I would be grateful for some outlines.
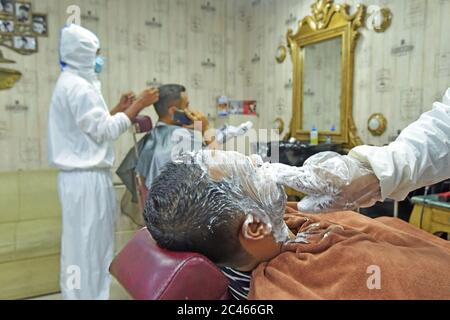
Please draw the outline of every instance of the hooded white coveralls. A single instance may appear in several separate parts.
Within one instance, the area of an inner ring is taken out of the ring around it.
[[[50,106],[48,139],[50,164],[60,170],[58,178],[58,189],[62,210],[62,233],[60,283],[63,299],[109,299],[110,276],[108,270],[113,254],[116,208],[116,198],[110,170],[114,161],[114,153],[112,141],[116,139],[130,127],[131,122],[124,112],[111,116],[101,93],[101,86],[95,71],[95,58],[100,45],[98,38],[91,32],[77,25],[70,25],[62,30],[60,48],[60,52],[63,69],[55,88]]]
[[[423,114],[420,119],[405,128],[395,142],[384,147],[362,146],[356,147],[350,152],[352,156],[370,164],[375,174],[380,181],[382,199],[390,198],[399,201],[405,199],[409,192],[425,186],[434,184],[450,178],[450,88],[448,88],[441,102],[434,103],[432,110]]]

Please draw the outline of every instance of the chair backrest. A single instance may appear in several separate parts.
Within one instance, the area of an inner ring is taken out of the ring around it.
[[[229,299],[228,286],[228,280],[217,267],[205,257],[199,254],[191,253],[173,252],[159,248],[146,228],[136,233],[133,238],[115,258],[110,267],[110,272],[134,299],[143,300],[222,300]]]
[[[153,128],[153,124],[151,118],[148,116],[137,116],[134,121],[133,123],[135,128],[135,133],[139,134],[144,133],[146,133],[152,130]]]

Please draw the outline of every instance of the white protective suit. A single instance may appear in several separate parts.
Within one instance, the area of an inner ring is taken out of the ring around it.
[[[443,98],[443,103],[438,102],[434,103],[433,110],[423,114],[420,119],[404,129],[397,140],[385,147],[360,146],[353,149],[349,155],[364,162],[368,162],[380,182],[382,200],[388,198],[400,201],[404,200],[410,192],[425,186],[434,184],[450,178],[450,87]]]
[[[436,102],[431,111],[425,113],[415,122],[402,131],[396,141],[384,147],[366,146],[360,146],[353,149],[348,156],[343,156],[336,153],[328,152],[320,153],[310,158],[299,168],[278,164],[265,165],[265,169],[276,179],[277,183],[290,187],[308,195],[298,205],[299,211],[316,213],[343,210],[351,210],[362,207],[371,207],[375,202],[389,198],[400,201],[406,198],[408,193],[422,187],[440,182],[450,178],[450,89],[448,89],[442,103]]]
[[[50,106],[48,139],[50,164],[60,170],[58,178],[58,189],[62,210],[61,276],[60,281],[63,299],[109,299],[110,276],[108,270],[113,255],[114,236],[116,213],[116,198],[110,170],[114,161],[114,153],[112,141],[116,139],[130,127],[131,121],[123,112],[111,116],[101,93],[101,87],[95,71],[95,58],[100,45],[98,38],[91,32],[77,25],[70,25],[62,30],[60,48],[61,61],[64,66],[55,88]]]

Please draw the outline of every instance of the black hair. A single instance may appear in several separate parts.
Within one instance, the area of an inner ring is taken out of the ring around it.
[[[216,264],[230,266],[239,263],[239,259],[246,254],[240,245],[239,238],[240,227],[245,219],[245,214],[239,206],[240,197],[233,191],[233,187],[230,183],[214,181],[196,164],[170,162],[152,184],[145,206],[144,215],[147,228],[159,246],[172,251],[194,252],[203,254]]]
[[[187,90],[184,86],[176,84],[167,84],[169,85],[164,85],[159,88],[159,100],[154,105],[157,113],[160,118],[166,116],[170,107],[178,103],[181,99],[181,94]]]

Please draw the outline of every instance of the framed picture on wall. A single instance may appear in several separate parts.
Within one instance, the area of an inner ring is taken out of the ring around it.
[[[13,16],[14,14],[14,4],[12,0],[0,0],[0,17],[3,16]]]
[[[15,21],[13,20],[1,20],[0,18],[0,34],[9,35],[13,33],[14,31]]]
[[[48,36],[48,32],[47,15],[45,14],[41,14],[37,13],[32,15],[32,31],[34,35],[39,36],[46,37]]]
[[[37,40],[35,36],[22,35],[18,35],[13,37],[13,47],[15,50],[25,54],[37,52],[38,48],[37,47]]]
[[[32,15],[31,4],[32,3],[28,2],[17,1],[15,4],[15,14],[16,22],[20,24],[27,24],[27,25],[31,24],[32,20]]]

